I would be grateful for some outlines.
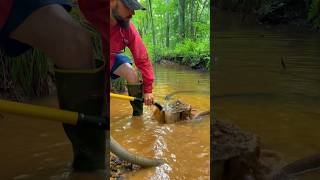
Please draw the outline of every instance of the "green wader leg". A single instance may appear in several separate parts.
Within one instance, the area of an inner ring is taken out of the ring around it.
[[[91,115],[101,116],[104,111],[106,100],[105,93],[106,93],[105,86],[105,66],[103,62],[99,61],[97,63],[98,68],[90,70],[68,70],[56,69],[55,72],[58,97],[60,108],[62,109],[85,113]],[[98,170],[105,169],[106,165],[106,131],[92,128],[82,128],[67,124],[63,124],[65,132],[72,143],[74,156],[73,163],[73,172],[92,172]]]
[[[127,86],[129,95],[134,97],[143,98],[143,87],[142,83],[137,83],[139,84],[128,84]],[[143,102],[135,101],[130,101],[131,105],[133,109],[133,116],[141,116],[143,113]]]

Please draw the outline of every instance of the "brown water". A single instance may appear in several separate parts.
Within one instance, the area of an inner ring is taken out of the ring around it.
[[[112,114],[112,133],[117,140],[131,151],[145,156],[164,158],[169,163],[160,167],[147,169],[143,169],[131,175],[132,179],[141,179],[145,178],[156,179],[161,179],[169,177],[172,179],[188,179],[189,176],[193,179],[209,179],[209,118],[204,119],[198,123],[185,123],[165,125],[160,125],[155,121],[150,118],[150,109],[146,108],[146,112],[143,121],[130,121],[130,115],[131,109],[128,101],[120,101],[112,99],[112,106],[111,110]],[[67,138],[64,133],[61,123],[5,114],[0,113],[0,140],[1,144],[0,153],[0,179],[28,180],[43,179],[57,180],[70,172],[69,166],[72,159],[72,148]],[[205,91],[209,91],[209,75],[184,70],[176,67],[168,69],[161,67],[155,69],[157,78],[154,93],[158,101],[164,103],[164,96],[171,92],[183,89]],[[209,97],[208,93],[178,94],[172,98],[179,98],[188,103],[192,104],[194,108],[200,111],[204,111],[209,109]],[[45,106],[54,107],[58,107],[56,97],[48,97],[35,100],[29,103]]]
[[[65,172],[69,172],[68,168],[70,164],[69,163],[72,159],[72,150],[68,140],[64,134],[61,123],[52,122],[44,120],[33,119],[26,117],[15,116],[13,115],[1,114],[0,123],[0,140],[1,144],[0,153],[0,161],[1,165],[0,172],[0,179],[6,179],[22,180],[26,179],[30,180],[39,179],[45,179],[58,180]],[[55,96],[33,101],[34,104],[39,104],[53,107],[57,107]]]
[[[286,161],[290,162],[308,155],[320,152],[319,134],[320,120],[320,115],[319,111],[320,101],[320,33],[314,33],[291,27],[266,27],[252,24],[249,19],[243,23],[239,23],[239,18],[218,11],[214,44],[215,53],[218,59],[214,65],[212,76],[213,82],[212,88],[215,95],[213,102],[217,119],[232,122],[244,129],[257,134],[261,137],[263,147],[282,153]],[[320,171],[300,176],[300,178],[306,180],[320,179]],[[286,69],[282,66],[281,59],[285,62]]]
[[[210,124],[209,117],[204,118],[201,122],[193,123],[188,123],[184,122],[173,124],[159,124],[156,120],[152,119],[152,108],[145,107],[145,112],[142,119],[132,119],[131,114],[132,110],[129,102],[115,99],[111,99],[111,134],[117,141],[131,152],[144,156],[164,159],[167,163],[158,167],[143,169],[133,173],[125,175],[131,179],[209,179],[210,169]],[[155,68],[155,74],[156,78],[154,86],[154,96],[158,102],[165,105],[164,97],[168,94],[176,91],[187,90],[196,90],[200,93],[178,93],[171,98],[175,99],[179,99],[192,105],[192,107],[199,111],[204,111],[209,110],[210,106],[209,94],[209,73],[205,74],[192,71],[187,71],[183,68],[175,67],[168,68],[158,65]],[[206,90],[208,93],[202,93]]]

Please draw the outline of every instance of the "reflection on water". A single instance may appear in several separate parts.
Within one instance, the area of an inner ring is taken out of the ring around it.
[[[142,169],[138,171],[127,175],[131,179],[209,179],[210,149],[209,140],[210,127],[209,117],[204,118],[201,122],[193,123],[182,122],[173,124],[160,124],[155,120],[151,118],[152,114],[152,108],[145,107],[145,112],[142,119],[136,118],[132,119],[131,114],[132,110],[129,103],[125,101],[116,99],[111,99],[111,134],[117,141],[131,152],[149,157],[163,158],[167,163],[157,167]],[[192,71],[187,71],[178,67],[167,68],[159,65],[155,66],[155,74],[156,78],[153,91],[157,101],[164,105],[165,102],[164,97],[168,94],[175,91],[186,90],[207,91],[207,93],[177,93],[174,97],[192,105],[192,107],[199,111],[204,111],[208,110],[210,106],[209,97],[209,75]]]
[[[73,156],[71,144],[68,139],[63,130],[62,124],[58,122],[54,122],[46,120],[5,114],[0,117],[0,140],[1,144],[0,153],[0,161],[1,165],[0,172],[0,179],[7,180],[61,180],[65,179],[76,180],[81,180],[104,179],[105,175],[101,172],[92,174],[82,173],[72,173],[71,164]],[[58,107],[57,101],[57,97],[47,97],[34,100],[28,103],[56,108]]]
[[[61,179],[61,176],[66,172],[70,171],[68,168],[72,159],[72,150],[69,142],[63,131],[61,123],[51,122],[50,121],[33,119],[25,117],[3,114],[3,118],[0,119],[0,140],[1,144],[0,153],[0,161],[1,165],[0,172],[0,179],[8,179],[20,180],[49,179],[54,180]],[[32,103],[55,107],[57,107],[56,99],[55,96],[38,100]]]
[[[212,88],[214,93],[213,102],[217,119],[230,121],[249,131],[256,133],[260,136],[264,147],[276,150],[282,153],[288,162],[316,153],[320,152],[320,144],[317,142],[320,137],[319,129],[320,125],[320,115],[319,111],[320,101],[320,34],[305,32],[296,32],[291,29],[255,26],[246,24],[239,25],[231,20],[229,22],[225,20],[217,25],[214,44],[216,55],[218,59],[213,69],[212,77],[214,84]],[[320,179],[320,173],[316,172],[303,176],[303,179]],[[218,16],[222,16],[222,13],[217,13]]]

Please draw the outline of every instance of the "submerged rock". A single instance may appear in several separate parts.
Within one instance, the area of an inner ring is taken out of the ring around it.
[[[136,170],[140,169],[140,166],[130,163],[126,161],[121,160],[116,156],[114,154],[110,153],[110,172],[111,178],[109,179],[123,179],[124,174],[130,172],[136,171]]]

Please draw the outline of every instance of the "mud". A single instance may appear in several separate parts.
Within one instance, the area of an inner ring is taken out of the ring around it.
[[[213,162],[213,179],[220,180],[265,180],[270,179],[280,172],[281,168],[285,163],[280,154],[271,150],[261,149],[261,145],[259,137],[251,133],[246,132],[235,126],[235,125],[220,121],[214,121],[212,127],[211,143],[212,151],[211,161]]]
[[[127,173],[136,171],[140,169],[140,166],[134,164],[121,160],[116,156],[114,154],[110,153],[110,171],[111,177],[110,179],[118,180],[119,179],[124,179],[124,174]]]
[[[193,64],[192,61],[182,61],[186,58],[181,56],[177,56],[175,57],[161,57],[161,59],[157,61],[156,62],[156,63],[167,66],[174,66],[179,65],[183,66],[187,69],[190,69],[198,71],[207,71],[208,69],[206,68],[207,64],[207,60],[208,56],[199,57],[197,60],[197,63]]]

